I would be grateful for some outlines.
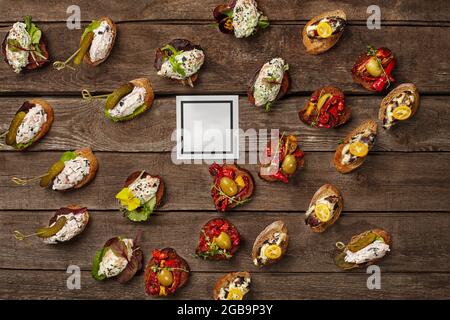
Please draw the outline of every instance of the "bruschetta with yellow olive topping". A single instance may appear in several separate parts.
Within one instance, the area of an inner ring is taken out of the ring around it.
[[[340,144],[335,153],[334,162],[337,171],[341,173],[348,173],[360,167],[364,162],[370,150],[374,145],[377,134],[377,124],[372,120],[367,120],[349,133]]]
[[[332,48],[340,39],[344,31],[346,24],[346,14],[341,10],[336,10],[323,13],[313,18],[307,23],[303,29],[302,34],[303,43],[306,48],[307,53],[315,55],[325,52]]]
[[[391,239],[389,233],[381,229],[373,229],[362,233],[351,238],[350,242],[346,245],[341,242],[336,243],[336,245],[341,252],[335,257],[335,263],[340,268],[346,270],[369,265],[376,263],[386,255],[390,251]]]
[[[400,85],[394,89],[382,100],[379,111],[379,119],[382,123],[383,129],[390,129],[394,125],[400,122],[410,119],[418,110],[420,103],[420,97],[419,92],[415,85],[410,83],[406,83]]]
[[[26,16],[23,22],[16,22],[6,35],[2,44],[2,52],[6,62],[16,73],[20,73],[23,71],[28,71],[40,68],[49,62],[49,55],[42,31],[37,25],[32,22],[32,18],[30,16]]]
[[[288,231],[286,225],[283,221],[279,220],[274,222],[269,225],[259,234],[254,243],[252,251],[252,259],[255,266],[262,266],[272,264],[278,262],[285,254],[287,250],[288,244]]]
[[[225,275],[218,279],[214,287],[213,292],[213,300],[243,300],[250,290],[251,278],[250,274],[247,272],[233,272]]]
[[[281,58],[273,58],[262,66],[255,74],[249,85],[247,93],[249,101],[251,104],[257,107],[262,107],[266,112],[270,111],[272,104],[277,100],[281,99],[288,91],[290,83],[288,71],[290,66]]]
[[[205,60],[205,55],[203,49],[198,45],[193,44],[191,41],[184,39],[176,39],[157,49],[154,66],[158,75],[164,77],[175,80],[184,85],[188,85],[193,87],[195,82],[198,78],[198,74]]]
[[[24,150],[36,143],[45,136],[51,127],[54,119],[54,114],[53,109],[48,102],[42,99],[32,99],[34,100],[25,101],[16,113],[11,123],[5,138],[5,143],[17,150]]]
[[[160,176],[155,176],[151,175],[145,171],[135,171],[126,180],[125,184],[121,191],[116,195],[116,199],[120,202],[120,209],[124,216],[133,221],[146,221],[153,212],[155,208],[159,207],[161,205],[165,190],[165,186],[164,182]]]
[[[312,231],[320,233],[326,230],[330,226],[336,222],[340,215],[343,209],[343,199],[338,189],[330,184],[325,184],[317,190],[310,202],[309,207],[305,214],[305,223],[310,227]]]

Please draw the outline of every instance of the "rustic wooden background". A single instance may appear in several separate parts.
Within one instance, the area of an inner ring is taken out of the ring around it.
[[[211,29],[211,11],[221,0],[107,1],[78,0],[84,22],[103,16],[109,16],[118,23],[118,41],[108,61],[94,70],[84,66],[76,71],[55,71],[50,67],[29,74],[15,75],[5,63],[0,64],[0,130],[6,130],[15,111],[27,98],[41,96],[49,100],[55,111],[55,122],[48,136],[28,152],[20,153],[3,146],[0,151],[0,298],[126,298],[145,299],[142,273],[124,286],[113,281],[97,282],[90,277],[91,258],[107,239],[116,235],[133,236],[139,228],[144,232],[142,245],[147,261],[153,248],[171,246],[187,259],[192,269],[190,283],[175,297],[185,299],[209,299],[215,279],[228,271],[249,270],[253,278],[252,297],[256,299],[330,299],[450,298],[450,116],[449,109],[450,81],[450,2],[413,0],[390,1],[260,0],[259,4],[271,21],[270,28],[250,39],[239,40]],[[174,145],[170,138],[175,125],[175,94],[241,94],[240,122],[243,129],[280,128],[297,135],[306,154],[306,168],[288,185],[264,183],[256,177],[257,166],[245,165],[255,175],[257,187],[253,202],[226,215],[238,228],[246,241],[237,255],[228,264],[203,261],[193,257],[201,225],[216,215],[209,194],[210,178],[206,165],[173,166],[170,153]],[[413,120],[380,134],[375,148],[362,168],[349,175],[338,175],[330,161],[339,140],[363,119],[376,117],[382,96],[370,94],[351,82],[349,68],[367,44],[390,47],[399,59],[395,75],[399,83],[414,82],[422,94],[421,108]],[[68,30],[65,25],[66,9],[74,0],[23,1],[0,0],[0,39],[4,37],[12,23],[30,13],[45,33],[53,59],[64,60],[77,46],[82,30]],[[32,186],[19,187],[11,184],[11,176],[32,176],[43,172],[62,151],[90,145],[100,161],[100,169],[94,182],[82,190],[62,194]],[[365,270],[341,272],[333,264],[334,243],[373,227],[381,227],[391,232],[393,239],[392,252],[381,262],[382,290],[367,290]],[[143,169],[163,175],[168,187],[166,203],[146,224],[135,224],[120,217],[114,197],[129,172]],[[156,99],[152,109],[133,122],[113,124],[102,115],[102,102],[88,104],[80,99],[80,90],[85,87],[98,93],[109,92],[124,82],[139,77],[149,77],[155,90]],[[157,47],[176,37],[188,38],[204,47],[207,58],[196,88],[186,88],[158,77],[153,67],[154,52]],[[310,129],[298,120],[296,113],[313,90],[327,83],[342,88],[353,111],[352,122],[336,131]],[[267,114],[250,106],[245,100],[246,83],[257,68],[270,57],[282,55],[290,65],[292,84],[290,94]],[[35,238],[22,243],[13,239],[12,230],[31,231],[46,223],[55,209],[75,202],[90,209],[92,220],[86,231],[74,241],[56,246],[45,245]],[[306,54],[299,35],[307,20],[322,11],[337,8],[345,9],[350,23],[339,44],[327,54],[314,57]],[[303,213],[316,189],[326,182],[336,184],[345,198],[345,210],[340,220],[324,234],[314,234],[303,224]],[[249,255],[254,238],[265,225],[281,217],[288,225],[291,239],[287,258],[275,265],[264,269],[254,268]],[[381,30],[367,30],[365,23],[369,4],[380,4],[383,20]],[[66,289],[66,267],[72,263],[82,268],[82,290]]]

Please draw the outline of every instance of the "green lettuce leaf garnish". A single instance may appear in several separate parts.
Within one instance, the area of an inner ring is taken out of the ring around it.
[[[125,212],[126,217],[130,220],[132,221],[139,222],[146,221],[153,212],[156,205],[156,196],[155,196],[152,198],[146,203],[143,206],[136,210],[128,212],[129,211]]]
[[[60,161],[64,162],[75,159],[77,156],[76,152],[72,151],[68,151],[64,153],[63,154],[60,158]]]
[[[105,279],[107,277],[104,275],[99,275],[99,272],[100,264],[107,249],[108,248],[102,248],[102,250],[97,251],[93,261],[92,271],[91,273],[94,279],[101,281]]]

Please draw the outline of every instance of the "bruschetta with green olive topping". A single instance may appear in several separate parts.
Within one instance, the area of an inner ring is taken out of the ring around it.
[[[245,296],[250,292],[251,277],[248,272],[233,272],[225,275],[218,279],[214,287],[213,292],[213,300],[244,300]]]
[[[54,114],[53,109],[48,102],[42,99],[32,99],[34,100],[25,101],[16,113],[12,121],[5,137],[5,143],[17,150],[24,150],[30,147],[44,137],[51,128],[54,118]]]
[[[16,239],[23,240],[31,236],[36,236],[42,239],[45,244],[56,244],[69,241],[84,231],[89,221],[89,214],[87,208],[76,205],[69,205],[69,206],[61,208],[51,217],[48,226],[40,228],[34,234],[28,235],[24,235],[18,231],[14,232]]]
[[[165,190],[165,186],[164,182],[160,176],[153,176],[145,171],[135,171],[126,180],[125,184],[121,191],[116,195],[116,199],[120,202],[120,210],[126,218],[132,221],[146,221],[153,212],[155,208],[159,207],[161,205]]]
[[[49,55],[42,31],[37,25],[32,22],[32,18],[30,16],[26,16],[23,22],[16,22],[6,35],[2,44],[2,52],[6,62],[16,73],[20,73],[25,70],[28,71],[40,68],[49,62]]]
[[[302,35],[303,43],[306,48],[307,53],[315,55],[323,53],[332,48],[339,40],[343,34],[346,23],[346,14],[341,10],[336,10],[323,13],[313,18],[307,23],[303,29]]]
[[[194,86],[194,82],[198,79],[198,74],[205,60],[205,55],[203,49],[198,45],[194,44],[188,40],[184,39],[175,39],[156,50],[156,54],[154,66],[159,76],[175,80],[184,85]]]
[[[272,104],[277,100],[282,98],[288,91],[290,83],[288,71],[290,66],[281,58],[273,58],[259,69],[251,81],[247,91],[249,102],[256,107],[262,107],[266,112],[270,111]]]
[[[93,278],[99,281],[111,278],[115,278],[120,283],[125,283],[132,279],[138,271],[142,269],[143,261],[143,253],[139,245],[140,232],[135,239],[116,237],[110,239],[106,242],[101,250],[97,251],[93,261],[92,272]]]
[[[420,97],[419,92],[415,85],[410,83],[406,83],[400,85],[394,89],[382,100],[379,111],[379,119],[382,123],[383,129],[390,129],[394,125],[400,122],[410,119],[418,110],[420,103]]]
[[[279,220],[274,222],[269,225],[259,234],[254,243],[252,251],[252,259],[255,266],[262,266],[272,264],[278,262],[285,254],[287,250],[288,244],[288,231],[286,225],[283,221]]]
[[[336,243],[336,245],[341,252],[335,257],[335,263],[340,268],[346,270],[369,265],[376,263],[386,255],[390,251],[391,241],[390,235],[385,231],[381,229],[373,229],[362,233],[351,238],[350,242],[346,245],[341,242]]]
[[[217,26],[221,32],[229,34],[233,32],[236,38],[246,38],[256,33],[260,29],[266,29],[269,25],[268,17],[264,16],[257,6],[257,2],[254,0],[233,0],[228,4],[222,4],[217,6],[213,11],[213,15]]]
[[[305,223],[310,227],[312,231],[320,233],[326,230],[330,226],[336,222],[340,215],[343,209],[343,199],[338,189],[330,184],[325,184],[317,190],[310,202],[309,207],[305,214]]]
[[[334,162],[337,171],[341,173],[348,173],[360,167],[364,162],[370,150],[374,145],[377,134],[377,124],[372,120],[367,120],[349,133],[340,144],[335,153]]]

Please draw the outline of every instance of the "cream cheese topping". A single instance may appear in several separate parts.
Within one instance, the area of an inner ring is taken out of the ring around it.
[[[147,93],[144,87],[135,86],[132,91],[127,95],[123,97],[113,109],[109,110],[110,116],[117,118],[122,118],[130,115],[134,113],[138,108],[144,104],[145,98]]]
[[[108,278],[114,277],[118,275],[127,267],[128,263],[132,256],[133,252],[133,239],[122,239],[126,246],[127,250],[127,258],[121,256],[117,256],[109,247],[106,251],[99,265],[99,269],[98,274],[106,276]]]
[[[193,50],[185,51],[178,53],[175,57],[176,61],[184,71],[184,75],[181,74],[174,70],[173,66],[169,60],[167,60],[162,64],[161,68],[157,73],[158,75],[166,77],[177,80],[184,80],[197,73],[202,66],[203,65],[205,56],[203,50],[195,48]]]
[[[16,136],[16,144],[26,144],[30,142],[33,138],[37,136],[41,129],[43,125],[47,120],[47,115],[45,111],[41,105],[37,104],[35,106],[28,110],[23,120],[18,129]]]
[[[393,124],[394,124],[396,120],[393,116],[393,111],[398,107],[402,105],[408,106],[411,109],[414,102],[414,94],[410,91],[405,91],[393,98],[386,108],[385,113],[385,122],[383,123],[383,127],[387,129],[391,128]]]
[[[9,33],[7,37],[6,54],[6,58],[8,62],[13,68],[14,72],[20,73],[23,68],[28,65],[29,61],[29,51],[20,49],[29,49],[31,45],[31,37],[26,30],[26,24],[22,22],[16,22],[13,26]],[[21,48],[11,48],[7,43],[11,40],[17,41]]]
[[[136,180],[128,187],[134,196],[139,199],[140,203],[144,204],[150,200],[155,196],[160,184],[160,179],[158,178],[147,175],[145,178],[141,178]]]
[[[346,251],[345,261],[349,263],[361,264],[380,258],[384,257],[388,251],[390,251],[389,245],[388,245],[382,240],[377,240],[372,243],[364,248],[356,252],[352,252],[349,250]]]
[[[63,216],[67,219],[65,224],[62,229],[61,229],[54,235],[48,238],[43,239],[44,243],[49,244],[56,244],[60,242],[64,242],[70,240],[79,234],[83,231],[88,221],[88,215],[87,211],[79,214],[68,213],[70,214],[59,215],[58,218]],[[55,221],[50,227],[54,225],[57,222]]]
[[[89,160],[81,156],[77,156],[76,158],[65,162],[63,171],[54,179],[52,188],[55,190],[66,190],[72,188],[82,181],[90,172],[90,165]]]
[[[257,8],[257,4],[255,0],[237,0],[234,8],[233,9],[233,19],[232,24],[234,29],[234,33],[237,38],[243,38],[252,35],[255,31],[258,25],[259,20],[261,13]]]
[[[89,56],[91,61],[94,62],[104,59],[107,55],[112,43],[113,39],[113,31],[110,25],[106,21],[102,21],[99,27],[93,30],[94,35],[89,51]]]
[[[273,102],[276,98],[280,90],[285,71],[289,69],[288,63],[287,65],[282,58],[274,58],[262,66],[254,84],[254,88],[253,95],[255,99],[255,106],[264,106],[268,103]]]
[[[350,164],[350,163],[355,161],[358,157],[350,153],[350,145],[353,143],[358,141],[363,143],[367,145],[369,149],[370,150],[375,140],[375,135],[371,130],[367,129],[364,130],[364,131],[358,134],[351,138],[349,142],[343,147],[342,151],[342,155],[341,164],[346,165]]]

